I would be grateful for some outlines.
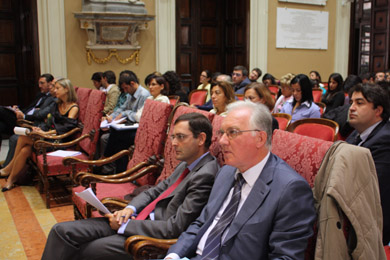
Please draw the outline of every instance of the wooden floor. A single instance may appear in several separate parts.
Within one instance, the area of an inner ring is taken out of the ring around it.
[[[45,245],[47,236],[51,228],[55,223],[65,221],[74,220],[73,211],[73,206],[66,206],[47,209],[43,199],[35,186],[20,186],[4,193],[0,191],[0,221],[1,225],[0,236],[0,259],[14,260],[25,259],[40,259]],[[5,180],[1,178],[0,183],[2,187],[5,183]]]

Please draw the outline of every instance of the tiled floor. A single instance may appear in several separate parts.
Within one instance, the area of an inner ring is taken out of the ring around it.
[[[2,223],[2,227],[0,230],[0,259],[14,260],[25,259],[40,259],[45,245],[47,236],[52,226],[58,222],[73,220],[73,206],[68,206],[46,209],[44,201],[36,187],[32,186],[21,186],[4,193],[0,192],[0,223]],[[8,147],[8,143],[3,140],[0,155],[0,161],[4,160]],[[1,179],[0,184],[2,187],[5,183],[5,179]]]

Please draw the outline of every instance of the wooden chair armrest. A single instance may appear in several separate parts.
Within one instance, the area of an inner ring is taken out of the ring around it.
[[[131,182],[147,174],[147,173],[156,172],[160,169],[160,167],[156,165],[149,165],[142,170],[140,171],[134,170],[135,167],[129,169],[122,173],[121,174],[120,172],[121,176],[126,176],[128,177],[116,178],[110,178],[106,176],[104,176],[88,173],[81,174],[81,175],[78,179],[78,183],[84,187],[89,187],[91,183],[99,182],[108,183],[126,183]],[[110,175],[113,176],[115,175]]]
[[[32,127],[34,123],[31,121],[23,119],[17,119],[17,123],[16,123],[18,126],[30,128]]]
[[[48,134],[42,133],[32,132],[28,135],[34,138],[42,138],[52,140],[61,140],[74,134],[77,132],[82,131],[80,130],[82,129],[77,127],[64,134],[60,135],[54,134]]]
[[[144,259],[150,259],[157,258],[162,255],[165,255],[171,245],[175,244],[177,241],[177,239],[158,239],[140,235],[136,235],[128,238],[125,243],[125,250],[134,257],[135,260]]]
[[[86,160],[75,157],[66,157],[63,159],[63,163],[65,166],[69,166],[73,164],[79,164],[94,165],[99,166],[107,164],[113,162],[122,157],[126,155],[128,156],[130,155],[130,151],[126,150],[123,150],[119,152],[110,157],[104,158],[105,159],[91,160]]]
[[[108,211],[113,212],[124,209],[128,204],[128,201],[121,199],[117,198],[107,197],[108,198],[104,198],[100,201],[110,210]]]
[[[38,150],[45,148],[56,148],[54,149],[62,148],[66,148],[74,146],[80,142],[82,140],[86,138],[90,138],[91,136],[91,134],[84,134],[84,135],[74,140],[68,142],[62,143],[56,143],[50,142],[43,140],[38,140],[34,142],[34,148]],[[61,140],[59,139],[53,139],[56,140]]]

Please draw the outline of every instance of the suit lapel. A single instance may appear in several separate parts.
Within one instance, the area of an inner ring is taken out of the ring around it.
[[[275,159],[274,155],[271,153],[269,158],[260,176],[256,181],[243,205],[240,210],[238,214],[233,221],[230,227],[225,239],[223,243],[225,243],[237,234],[242,227],[255,212],[260,208],[268,194],[270,190],[269,185],[273,178],[274,172],[274,167],[273,167]]]
[[[380,132],[380,130],[386,123],[386,121],[383,121],[377,125],[370,134],[367,138],[361,145],[361,146],[365,147],[364,144],[368,141],[374,136],[376,135],[379,130]]]

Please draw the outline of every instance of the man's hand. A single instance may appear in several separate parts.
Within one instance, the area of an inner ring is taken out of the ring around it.
[[[109,222],[110,226],[112,229],[117,231],[118,230],[120,226],[116,220],[115,216],[112,214],[106,214],[105,217],[109,219]]]
[[[24,113],[23,112],[19,110],[15,110],[15,112],[17,119],[23,119],[24,117]]]
[[[123,223],[127,223],[128,219],[131,217],[134,212],[133,209],[129,208],[124,208],[123,210],[117,211],[113,213],[118,224],[121,225]],[[134,217],[131,218],[134,219]]]
[[[113,119],[111,116],[107,116],[106,118],[107,122],[111,123]]]

